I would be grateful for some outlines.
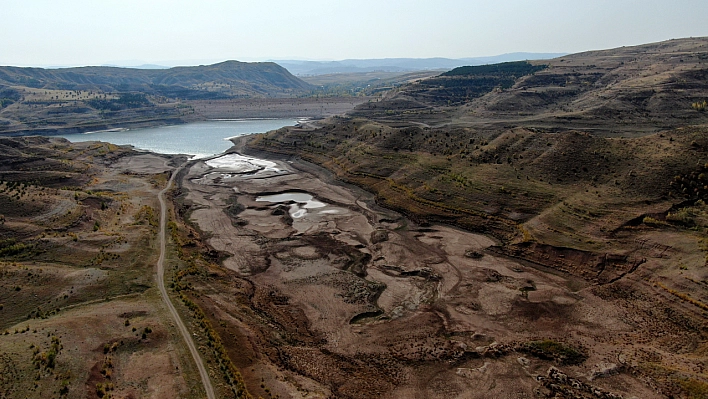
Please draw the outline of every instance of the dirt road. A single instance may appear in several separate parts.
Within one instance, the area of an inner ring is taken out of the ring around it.
[[[167,210],[164,195],[171,186],[181,167],[173,172],[171,177],[166,186],[158,195],[160,206],[160,229],[159,234],[160,250],[160,254],[157,265],[157,279],[158,285],[161,295],[171,314],[187,346],[193,357],[200,374],[203,385],[208,399],[215,399],[215,393],[205,366],[197,349],[187,329],[169,298],[164,283],[164,263],[166,251],[166,214]]]

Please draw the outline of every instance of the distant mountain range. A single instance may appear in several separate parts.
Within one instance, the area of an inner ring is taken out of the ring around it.
[[[297,76],[307,76],[343,73],[371,72],[375,71],[390,72],[409,72],[425,70],[447,70],[463,66],[472,66],[514,61],[549,59],[567,55],[563,53],[536,53],[518,52],[494,56],[456,59],[444,58],[396,58],[374,59],[350,59],[338,61],[312,61],[290,60],[272,60],[276,63],[284,67],[293,74]]]

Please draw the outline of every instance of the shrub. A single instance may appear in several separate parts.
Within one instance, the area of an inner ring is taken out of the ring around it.
[[[693,108],[698,111],[705,111],[708,106],[708,102],[705,100],[702,102],[696,102],[692,103],[692,108]]]
[[[587,355],[581,351],[566,344],[551,340],[543,340],[541,341],[534,341],[524,344],[522,350],[543,359],[554,360],[560,363],[568,365],[577,365],[582,363],[587,359]]]
[[[643,224],[649,225],[652,226],[665,226],[666,224],[667,223],[649,216],[645,216],[643,220]]]
[[[677,211],[673,213],[668,213],[665,220],[669,221],[687,225],[690,225],[694,223],[694,212],[689,208],[682,208]]]

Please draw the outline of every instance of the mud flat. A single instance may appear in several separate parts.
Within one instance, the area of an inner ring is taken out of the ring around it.
[[[542,397],[570,397],[663,397],[634,373],[641,350],[671,352],[646,339],[652,331],[637,331],[634,316],[656,305],[645,298],[629,305],[601,286],[579,285],[567,275],[552,274],[488,250],[497,243],[489,237],[445,226],[420,226],[389,210],[379,208],[371,194],[332,180],[323,170],[295,159],[261,159],[239,154],[192,162],[181,179],[179,211],[220,260],[221,267],[207,282],[196,278],[190,280],[193,296],[221,333],[252,394],[293,398],[377,398],[426,397],[437,398]],[[692,332],[674,332],[685,339]],[[656,324],[668,322],[657,316]]]

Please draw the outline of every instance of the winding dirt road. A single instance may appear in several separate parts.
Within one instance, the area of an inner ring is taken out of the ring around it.
[[[172,173],[171,177],[166,186],[158,195],[158,199],[160,204],[160,229],[159,233],[160,251],[160,255],[157,264],[157,279],[158,285],[161,295],[171,314],[181,334],[184,341],[192,355],[200,374],[203,385],[208,399],[216,399],[215,393],[205,366],[190,334],[170,300],[167,294],[164,282],[164,262],[166,254],[166,218],[167,208],[164,197],[165,193],[169,190],[175,178],[183,167],[179,167]]]

